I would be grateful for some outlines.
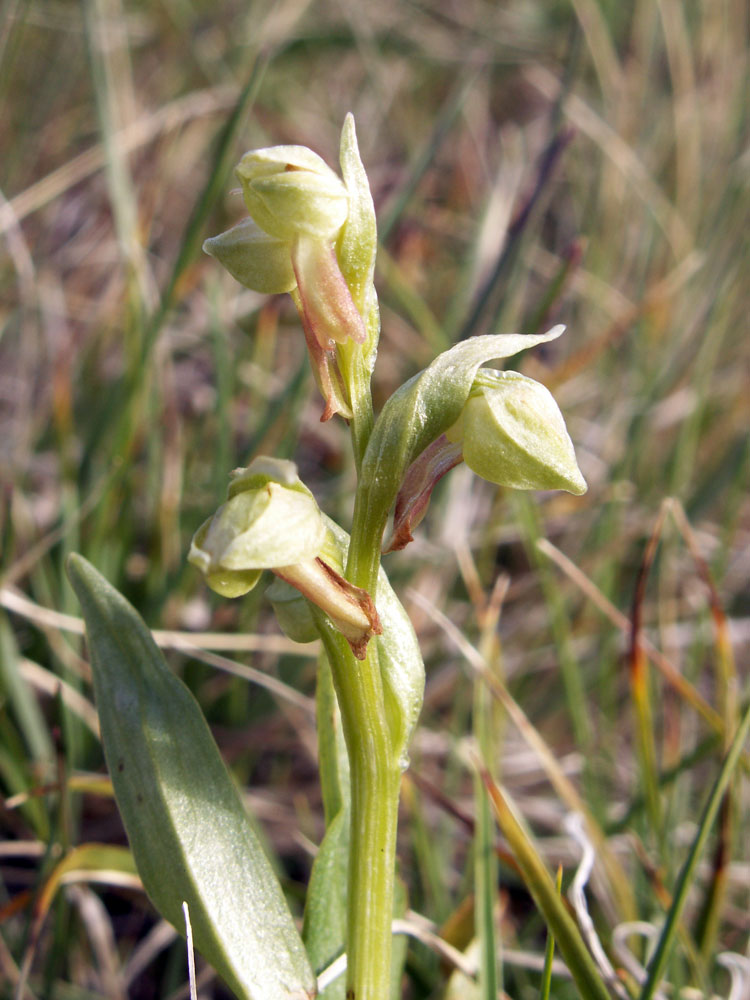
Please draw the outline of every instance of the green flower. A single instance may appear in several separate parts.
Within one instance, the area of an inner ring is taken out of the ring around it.
[[[378,315],[372,276],[376,238],[371,198],[357,148],[353,120],[349,115],[342,131],[341,155],[347,182],[343,181],[317,154],[302,146],[275,146],[245,153],[236,168],[249,218],[204,243],[204,251],[218,260],[241,285],[264,294],[291,293],[300,315],[314,375],[326,405],[321,420],[338,413],[348,419],[352,414],[348,391],[339,369],[336,348],[351,341],[360,346],[366,344],[369,314]]]
[[[434,487],[443,476],[463,460],[478,475],[489,482],[515,489],[564,490],[577,495],[584,494],[587,486],[578,466],[573,446],[557,403],[544,385],[516,372],[480,368],[459,418],[446,432],[435,439],[409,466],[396,499],[392,535],[386,551],[402,549],[413,539],[412,531],[425,516]]]
[[[587,486],[578,466],[573,446],[560,410],[551,393],[541,383],[515,372],[480,368],[460,418],[445,434],[449,442],[462,445],[462,458],[474,472],[492,483],[518,489],[565,490],[576,495],[585,493]]]
[[[374,603],[367,592],[350,584],[341,573],[337,546],[312,494],[300,480],[293,462],[259,456],[248,468],[235,470],[231,475],[227,501],[197,531],[192,541],[188,558],[204,575],[209,586],[222,596],[238,598],[256,585],[264,569],[268,569],[323,610],[349,642],[358,658],[364,657],[367,644],[372,635],[381,631]]]

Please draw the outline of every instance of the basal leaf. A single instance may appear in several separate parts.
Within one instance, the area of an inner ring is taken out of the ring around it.
[[[316,980],[278,882],[250,824],[237,790],[223,762],[198,705],[188,689],[169,670],[149,632],[131,605],[83,558],[74,554],[68,560],[68,573],[84,612],[105,754],[128,837],[143,884],[160,913],[184,934],[182,902],[188,902],[196,947],[243,1000],[302,1000],[316,995]]]

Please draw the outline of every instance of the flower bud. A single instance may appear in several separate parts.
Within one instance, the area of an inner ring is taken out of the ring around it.
[[[327,241],[333,241],[347,218],[349,198],[345,185],[323,159],[306,147],[296,146],[278,146],[247,152],[236,168],[249,214],[267,234],[281,240],[290,241],[301,233]]]
[[[263,294],[277,294],[291,291],[297,284],[290,256],[290,248],[288,243],[268,235],[252,219],[247,218],[224,233],[206,240],[203,245],[203,251],[214,257],[243,286]]]
[[[480,368],[460,418],[445,434],[450,442],[461,443],[463,457],[469,467],[483,478],[496,484],[519,489],[561,489],[577,495],[584,493],[587,487],[578,467],[573,447],[561,413],[551,393],[541,384],[516,372]]]

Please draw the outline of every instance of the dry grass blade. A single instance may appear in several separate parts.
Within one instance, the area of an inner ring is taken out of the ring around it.
[[[689,891],[695,879],[697,866],[724,798],[726,790],[733,776],[741,751],[750,731],[750,705],[745,712],[704,808],[690,850],[681,870],[674,890],[672,902],[654,954],[648,966],[647,978],[638,1000],[651,1000],[661,982],[678,930]]]
[[[683,507],[676,499],[670,504],[670,512],[693,558],[700,577],[706,586],[714,628],[717,688],[717,697],[724,723],[724,751],[728,752],[739,722],[738,679],[727,619],[709,567],[699,548],[698,542]],[[713,852],[712,869],[704,902],[699,914],[695,934],[697,945],[704,963],[708,963],[715,952],[723,904],[725,900],[734,840],[734,816],[738,812],[736,783],[730,782],[719,812],[717,841]]]
[[[537,544],[539,551],[552,560],[582,591],[603,614],[624,634],[629,634],[631,627],[630,621],[596,586],[569,558],[546,539],[540,539]],[[659,670],[664,678],[705,720],[717,733],[723,733],[724,728],[722,718],[687,679],[683,676],[675,665],[665,656],[645,637],[641,637],[642,647]]]
[[[168,103],[154,111],[140,116],[114,133],[113,141],[122,155],[128,155],[195,120],[225,112],[236,103],[238,88],[233,85],[222,85],[188,94]],[[103,144],[97,143],[10,199],[6,206],[0,204],[0,233],[6,233],[9,229],[103,168],[106,162],[106,154]]]
[[[648,662],[643,645],[642,630],[642,617],[647,583],[661,535],[667,511],[667,504],[662,504],[657,520],[647,545],[637,576],[632,605],[629,641],[628,664],[631,695],[635,711],[637,731],[637,740],[641,764],[642,778],[651,829],[662,848],[663,827],[659,785],[659,773],[654,735],[654,715],[651,701],[652,695],[649,681]]]
[[[634,913],[635,905],[629,881],[618,860],[607,844],[606,837],[570,779],[565,775],[554,753],[501,681],[492,673],[488,671],[483,657],[448,618],[416,592],[411,592],[409,596],[438,624],[455,646],[462,654],[473,671],[482,677],[492,694],[501,704],[527,744],[536,754],[551,784],[568,809],[585,817],[587,832],[594,843],[610,884],[614,908],[622,913],[625,919]]]
[[[693,237],[684,219],[650,174],[633,149],[617,132],[582,99],[575,95],[569,95],[564,104],[564,111],[571,122],[601,148],[631,185],[634,193],[643,200],[664,232],[676,257],[680,259],[693,249]],[[549,70],[536,64],[525,71],[527,81],[550,101],[554,100],[560,88],[559,82]]]

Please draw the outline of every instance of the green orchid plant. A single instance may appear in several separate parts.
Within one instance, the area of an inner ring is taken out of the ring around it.
[[[487,481],[516,489],[561,489],[580,495],[586,489],[562,415],[548,390],[528,377],[483,366],[560,336],[562,326],[537,336],[505,335],[475,337],[450,348],[397,390],[375,417],[370,388],[380,325],[374,278],[377,237],[373,200],[358,150],[353,117],[347,116],[341,136],[341,178],[320,157],[305,147],[279,146],[247,153],[236,168],[249,218],[205,243],[205,250],[246,287],[266,294],[289,293],[299,313],[312,370],[323,400],[322,420],[342,418],[350,429],[358,483],[349,534],[323,513],[291,462],[262,456],[232,473],[227,499],[195,534],[189,556],[210,587],[227,598],[238,598],[257,585],[265,569],[275,576],[268,593],[284,633],[297,641],[321,640],[317,709],[327,831],[314,863],[301,937],[294,924],[275,875],[258,842],[195,701],[167,667],[134,610],[80,557],[72,557],[68,568],[86,618],[105,752],[138,870],[157,909],[180,928],[182,901],[189,902],[195,944],[241,998],[271,1000],[316,996],[319,975],[344,953],[347,974],[324,988],[324,996],[376,1000],[398,996],[398,969],[392,959],[392,921],[402,905],[395,890],[396,834],[400,785],[423,696],[424,668],[415,633],[381,566],[385,531],[392,514],[388,551],[407,546],[439,479],[462,461]]]

